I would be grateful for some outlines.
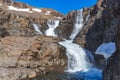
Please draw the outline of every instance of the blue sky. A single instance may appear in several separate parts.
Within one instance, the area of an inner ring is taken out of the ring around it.
[[[73,10],[81,9],[81,8],[85,7],[89,7],[94,5],[97,1],[98,0],[17,0],[19,1],[27,3],[30,5],[35,6],[33,7],[44,8],[51,8],[65,14]]]

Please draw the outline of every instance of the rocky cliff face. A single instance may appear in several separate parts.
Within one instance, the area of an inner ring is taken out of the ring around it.
[[[3,80],[7,80],[10,78],[14,80],[19,79],[30,79],[35,78],[38,76],[46,74],[50,72],[57,71],[63,72],[66,67],[67,63],[67,59],[65,53],[65,48],[59,45],[58,42],[62,40],[62,38],[68,39],[74,28],[76,16],[77,16],[77,11],[73,11],[69,12],[66,16],[54,10],[45,8],[40,8],[42,9],[32,7],[30,5],[19,2],[13,2],[10,0],[0,0],[0,62],[1,60],[0,67],[1,67],[0,72],[0,78]],[[120,1],[118,0],[98,0],[97,4],[92,7],[88,8],[84,8],[82,13],[83,15],[83,27],[82,29],[76,37],[74,41],[74,43],[76,43],[87,49],[93,53],[95,57],[96,65],[96,66],[100,68],[104,68],[105,66],[105,60],[103,56],[101,55],[96,55],[94,54],[99,45],[105,42],[117,42],[117,48],[118,48],[116,52],[108,61],[107,67],[105,68],[104,73],[104,79],[107,80],[118,80],[120,79],[119,74],[119,42],[119,33],[120,13]],[[60,20],[60,22],[59,27],[56,28],[55,33],[56,33],[58,37],[52,37],[45,36],[45,32],[48,28],[47,21],[51,19],[56,20]],[[37,33],[34,28],[33,24],[36,24],[43,34],[43,35]]]
[[[105,0],[98,0],[97,4],[92,7],[88,8],[84,8],[83,11],[83,15],[84,19],[83,26],[82,30],[81,30],[75,39],[74,42],[82,46],[83,47],[84,47],[90,51],[94,54],[99,45],[103,43],[110,42],[116,42],[117,33],[117,29],[116,25],[118,22],[118,17],[117,19],[116,14],[120,14],[119,13],[116,9],[116,7],[113,11],[112,7],[115,7],[113,6],[114,4],[117,8],[118,4],[115,3],[115,5],[112,1],[113,5],[108,5],[111,4],[111,3]],[[69,37],[73,29],[75,23],[75,19],[77,14],[77,11],[73,11],[71,12],[64,18],[63,19],[60,25],[56,30],[57,33],[59,37],[65,38],[69,39]],[[104,57],[101,55],[94,55],[95,57],[96,65],[100,68],[102,68],[106,65],[102,63],[105,63]],[[112,9],[108,9],[108,7],[110,8]],[[94,43],[94,47],[93,45]]]
[[[117,33],[118,31],[117,38],[117,44],[116,42],[117,47],[116,45],[117,49],[116,52],[108,59],[108,63],[107,63],[106,67],[103,72],[104,80],[119,80],[120,78],[120,71],[119,73],[120,67],[119,69],[120,65],[120,49],[119,51],[120,47],[119,45],[120,41],[120,37],[119,36],[120,34],[119,29],[120,31],[120,27],[119,23],[115,26],[119,27],[116,29],[118,29]],[[120,23],[120,16],[118,16],[118,20]]]
[[[120,21],[120,1],[118,0],[109,0],[111,1],[106,1],[108,4],[107,3],[108,9],[110,12],[112,16],[113,14],[114,18],[115,19],[116,19],[117,34],[117,40],[116,38],[117,42],[116,44],[117,50],[109,59],[105,69],[104,70],[103,74],[104,76],[104,80],[120,80],[120,71],[119,73],[120,67],[119,69],[120,63],[120,55],[119,57],[120,53],[119,55],[120,51],[120,45],[119,47],[120,42],[120,38],[119,36],[120,34],[120,30],[119,32],[120,28],[120,23],[119,25]]]

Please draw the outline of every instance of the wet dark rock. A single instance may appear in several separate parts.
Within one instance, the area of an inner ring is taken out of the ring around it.
[[[120,30],[119,32],[120,28],[120,23],[119,25],[120,21],[120,13],[119,15],[120,11],[119,12],[120,8],[120,1],[118,0],[112,0],[108,1],[105,2],[109,2],[107,4],[107,8],[110,12],[111,17],[112,16],[116,23],[115,25],[110,25],[112,26],[116,26],[117,28],[117,32],[116,30],[117,35],[116,40],[117,40],[116,45],[117,50],[116,51],[108,60],[107,64],[103,72],[104,80],[120,80],[120,67],[119,69],[120,65],[120,44],[119,46],[120,42],[120,36],[119,38],[120,34]]]

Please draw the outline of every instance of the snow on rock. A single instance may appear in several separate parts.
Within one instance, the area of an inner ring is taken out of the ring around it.
[[[110,57],[116,50],[116,47],[114,42],[110,42],[108,43],[104,43],[99,46],[96,51],[95,54],[99,54],[103,55],[107,60],[109,56]]]
[[[32,13],[33,12],[28,9],[30,8],[26,8],[22,9],[23,8],[18,8],[11,6],[7,6],[9,9],[10,10],[20,11]]]
[[[61,19],[62,19],[62,17],[56,17],[54,18]]]
[[[42,10],[41,9],[33,8],[32,9],[32,10],[38,12],[42,12]]]
[[[32,13],[33,11],[38,12],[42,12],[42,10],[40,9],[34,8],[33,7],[31,12],[29,8],[18,8],[11,6],[6,6],[10,9],[8,10],[20,11]]]
[[[50,15],[51,13],[51,11],[46,11],[45,15]]]

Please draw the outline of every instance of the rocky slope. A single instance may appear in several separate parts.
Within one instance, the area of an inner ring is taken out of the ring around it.
[[[46,74],[50,72],[56,71],[63,72],[66,67],[67,63],[67,59],[65,53],[65,48],[59,45],[58,42],[62,40],[63,38],[68,39],[74,27],[76,17],[79,11],[80,10],[75,10],[70,12],[65,16],[62,14],[54,10],[45,8],[41,8],[41,9],[30,6],[30,5],[19,2],[13,2],[10,0],[0,0],[0,62],[1,60],[0,67],[0,79],[5,80],[12,79],[10,80],[23,79],[32,79],[37,77],[38,76]],[[95,52],[99,45],[106,42],[118,42],[116,43],[119,44],[119,33],[120,13],[120,1],[118,0],[98,0],[97,4],[92,7],[88,8],[83,8],[83,24],[84,24],[82,29],[76,37],[74,41],[74,43],[76,43],[80,45],[88,50],[93,53],[94,57],[95,57],[96,65],[99,68],[104,68],[106,63],[104,58],[103,55],[96,55]],[[118,73],[119,67],[119,45],[118,45],[117,46],[117,50],[115,54],[108,60],[108,62],[107,66],[104,71],[104,79],[107,80],[119,80],[119,71]],[[45,32],[48,28],[47,21],[51,19],[54,20],[60,20],[60,22],[59,27],[56,28],[55,33],[56,33],[58,37],[52,37],[45,36]],[[37,33],[34,28],[33,24],[36,24],[43,34],[43,35]]]
[[[0,29],[3,30],[4,30],[3,33],[0,34],[2,36],[8,35],[17,36],[32,36],[37,35],[37,34],[34,29],[32,23],[33,25],[33,23],[38,25],[42,32],[44,33],[45,31],[48,27],[46,21],[50,19],[58,19],[58,20],[63,18],[64,16],[60,13],[51,9],[44,8],[40,9],[32,7],[26,4],[22,3],[10,2],[12,3],[6,4],[1,3],[0,10],[0,27],[1,25]],[[22,11],[19,11],[20,10]]]
[[[56,71],[63,72],[66,66],[66,62],[65,49],[57,43],[61,39],[50,37],[37,36],[31,37],[13,37],[9,36],[11,37],[7,37],[0,39],[0,68],[1,72],[0,73],[0,79],[5,80],[13,80],[27,78],[33,78],[37,76],[44,75],[52,71]],[[57,71],[56,69],[57,67]]]
[[[38,76],[44,75],[50,72],[62,72],[65,70],[67,63],[66,59],[67,60],[65,53],[65,48],[59,45],[58,42],[62,40],[59,38],[43,36],[37,33],[33,27],[34,27],[33,24],[36,24],[43,34],[48,27],[47,22],[47,20],[54,19],[61,20],[64,16],[60,13],[54,10],[45,8],[40,9],[32,7],[27,4],[15,2],[13,2],[9,0],[0,0],[0,62],[0,80],[11,80],[24,79],[28,79],[28,80],[36,78]],[[56,69],[57,67],[57,71]]]

